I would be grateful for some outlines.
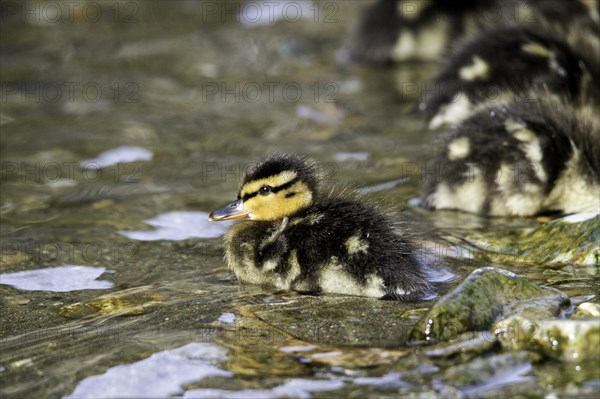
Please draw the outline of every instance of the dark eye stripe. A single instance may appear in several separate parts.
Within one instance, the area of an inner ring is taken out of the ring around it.
[[[280,186],[272,187],[271,192],[276,193],[279,191],[284,190],[290,187],[298,181],[298,178],[294,178],[288,182],[281,185]],[[260,188],[258,191],[244,195],[241,199],[245,201],[259,194]]]

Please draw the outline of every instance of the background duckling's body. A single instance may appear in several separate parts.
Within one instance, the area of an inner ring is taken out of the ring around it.
[[[432,209],[452,209],[493,216],[529,216],[546,212],[576,213],[581,212],[600,212],[600,127],[593,108],[575,109],[566,103],[551,99],[530,103],[514,103],[482,109],[452,130],[445,138],[442,146],[428,167],[421,199],[421,206]]]
[[[590,33],[589,46],[585,46],[586,55],[575,48],[556,33],[523,26],[512,27],[485,31],[457,48],[433,82],[436,91],[428,92],[424,101],[419,107],[429,121],[430,128],[434,128],[459,123],[485,105],[495,105],[499,103],[536,101],[536,92],[544,97],[550,94],[558,96],[575,104],[583,104],[593,101],[597,102],[596,88],[600,81],[600,73],[598,72],[600,44]]]
[[[306,292],[322,292],[395,299],[411,300],[423,297],[430,293],[426,276],[412,243],[395,232],[395,225],[386,215],[374,208],[356,200],[330,196],[321,197],[313,190],[313,182],[302,184],[303,176],[310,180],[313,171],[288,172],[299,165],[304,169],[306,160],[296,157],[285,155],[269,158],[259,165],[245,180],[241,193],[255,181],[261,181],[261,170],[270,168],[278,174],[271,181],[279,180],[281,189],[273,188],[281,198],[280,202],[272,205],[285,207],[285,199],[307,194],[297,188],[311,188],[311,201],[297,211],[276,220],[242,222],[233,226],[225,236],[225,259],[240,281]],[[288,170],[278,170],[269,166],[275,163]],[[279,179],[286,174],[293,176],[291,180]]]
[[[572,27],[582,27],[586,29],[597,29],[600,18],[600,3],[596,0],[465,0],[458,1],[438,0],[380,0],[367,7],[361,14],[355,33],[349,46],[351,58],[357,61],[375,63],[399,63],[416,60],[423,61],[439,60],[444,58],[448,49],[468,36],[491,29],[514,26],[520,24],[537,29],[551,29],[560,37],[569,36]]]

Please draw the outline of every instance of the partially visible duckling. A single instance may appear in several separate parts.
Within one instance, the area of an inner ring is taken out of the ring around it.
[[[600,8],[598,0],[463,0],[459,1],[437,0],[380,0],[361,13],[361,17],[349,47],[351,58],[356,61],[375,63],[390,63],[395,62],[444,60],[447,50],[466,37],[490,29],[508,27],[521,24],[537,30],[551,28],[560,37],[566,37],[573,26],[594,30],[600,21]]]
[[[438,59],[443,53],[447,46],[464,34],[471,24],[476,25],[482,20],[483,13],[498,8],[498,0],[464,0],[456,2],[450,2],[446,0],[417,1],[411,0],[380,0],[364,11],[356,32],[353,36],[350,51],[353,60],[362,62],[379,63],[400,62],[414,60],[424,60],[429,61]]]
[[[430,287],[413,243],[405,236],[397,233],[398,226],[384,213],[373,207],[357,200],[320,194],[316,163],[302,156],[280,154],[267,157],[250,170],[244,178],[236,201],[210,214],[209,219],[215,221],[234,219],[251,219],[233,226],[224,237],[226,262],[240,281],[305,292],[321,292],[405,300],[416,300],[430,294]]]
[[[569,44],[558,36],[542,30],[534,30],[524,26],[506,28],[486,31],[467,42],[453,54],[436,79],[430,84],[431,90],[427,91],[425,100],[419,107],[429,121],[430,128],[459,123],[483,105],[487,105],[517,101],[534,101],[533,93],[555,94],[576,104],[586,103],[600,82],[599,74],[591,60],[578,54]]]
[[[444,139],[443,145],[437,155],[422,171],[425,181],[422,192],[421,206],[430,209],[451,209],[493,216],[529,216],[541,213],[558,211],[563,213],[600,212],[600,124],[593,109],[585,108],[577,110],[566,104],[553,99],[547,99],[540,102],[527,102],[489,107],[481,110],[454,128]]]

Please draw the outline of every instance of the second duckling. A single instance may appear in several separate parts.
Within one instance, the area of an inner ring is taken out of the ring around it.
[[[538,102],[503,104],[483,109],[452,129],[445,138],[436,155],[424,170],[424,183],[421,200],[421,207],[432,209],[452,209],[492,216],[531,216],[542,213],[560,212],[565,213],[600,212],[600,124],[597,120],[595,108],[584,107],[576,110],[567,102],[550,97]]]
[[[251,219],[233,226],[225,236],[225,259],[240,281],[303,292],[318,292],[365,296],[387,299],[416,300],[431,295],[430,286],[414,244],[406,237],[396,232],[397,225],[380,210],[358,200],[320,194],[316,162],[299,155],[277,154],[266,158],[250,169],[244,178],[236,201],[210,214],[209,219],[215,221],[234,219]]]

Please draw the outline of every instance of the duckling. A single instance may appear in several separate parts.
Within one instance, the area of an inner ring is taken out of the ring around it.
[[[249,219],[249,221],[237,223],[224,235],[225,261],[241,282],[305,292],[318,292],[365,296],[385,299],[416,300],[431,294],[424,267],[416,253],[416,247],[410,239],[397,233],[395,223],[380,210],[356,199],[321,194],[316,163],[303,155],[277,154],[268,157],[249,169],[242,182],[236,201],[210,214],[209,220]]]
[[[479,111],[451,130],[433,160],[423,169],[424,181],[420,206],[430,209],[451,209],[493,216],[530,216],[542,213],[559,212],[565,213],[600,212],[600,124],[596,118],[597,112],[593,107],[576,108],[565,102],[552,97],[535,102],[513,103],[488,107]]]
[[[429,128],[434,129],[447,125],[459,123],[482,106],[513,101],[527,102],[536,100],[533,94],[537,93],[557,95],[575,104],[583,104],[592,99],[600,82],[600,71],[596,70],[597,63],[592,60],[590,56],[583,56],[567,42],[549,31],[535,30],[525,26],[489,30],[479,34],[459,48],[451,57],[430,86],[434,89],[426,92],[425,101],[418,106],[429,121]],[[597,41],[595,51],[590,49],[592,53],[600,51],[600,47]]]
[[[444,60],[447,49],[467,37],[486,30],[522,24],[534,28],[552,28],[559,37],[566,36],[572,27],[580,25],[596,29],[600,20],[600,6],[598,0],[465,0],[452,2],[445,0],[380,0],[362,12],[350,45],[350,56],[353,61],[376,63],[389,63],[411,61],[431,61]]]
[[[350,56],[354,61],[374,63],[387,63],[420,60],[430,61],[438,59],[449,44],[456,40],[469,28],[470,22],[478,23],[484,19],[479,17],[485,12],[498,7],[498,0],[465,0],[457,2],[449,2],[445,0],[418,1],[410,0],[380,0],[364,11],[350,45]]]

